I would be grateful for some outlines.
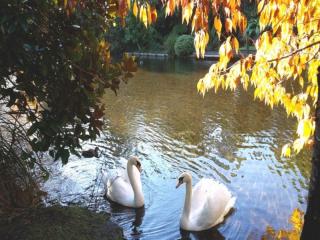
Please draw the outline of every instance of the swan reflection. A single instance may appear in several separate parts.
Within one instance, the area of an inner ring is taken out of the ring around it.
[[[143,232],[140,228],[143,222],[143,220],[145,213],[145,207],[137,208],[127,208],[109,200],[110,204],[110,208],[111,212],[110,212],[113,218],[123,229],[127,233],[124,235],[130,235],[133,239],[138,240],[142,236]]]
[[[181,229],[180,228],[180,233],[181,237],[180,240],[195,240],[193,239],[200,240],[223,240],[226,238],[218,231],[219,230],[215,227],[212,228],[207,230],[196,232],[192,232]]]

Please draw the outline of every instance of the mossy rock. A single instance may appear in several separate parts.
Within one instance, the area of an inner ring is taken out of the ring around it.
[[[76,207],[68,207],[52,206],[54,207],[42,208],[35,208],[24,211],[14,217],[4,216],[0,216],[0,239],[5,240],[65,240],[88,240],[117,240],[123,239],[123,231],[119,226],[111,222],[108,214],[92,212],[84,208]]]

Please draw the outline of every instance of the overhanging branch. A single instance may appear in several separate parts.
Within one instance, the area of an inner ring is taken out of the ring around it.
[[[296,50],[287,55],[273,59],[266,61],[269,62],[279,61],[281,60],[289,57],[295,55],[293,54],[297,54],[297,53],[302,51],[306,49],[314,46],[318,44],[320,44],[320,41],[317,41],[313,43],[302,48]]]

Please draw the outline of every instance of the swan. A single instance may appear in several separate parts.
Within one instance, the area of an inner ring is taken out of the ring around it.
[[[214,226],[222,222],[225,216],[235,204],[236,198],[232,196],[231,192],[227,188],[226,186],[221,183],[215,181],[211,179],[202,179],[192,188],[192,177],[190,173],[184,172],[179,176],[176,188],[178,188],[181,184],[186,183],[186,193],[183,211],[180,220],[180,227],[185,230],[190,231],[200,231],[209,229]]]
[[[140,176],[141,168],[141,163],[137,157],[133,156],[127,162],[127,171],[112,177],[106,177],[104,181],[105,182],[106,194],[107,198],[110,200],[126,207],[139,208],[144,206],[144,196],[142,190],[141,180]]]

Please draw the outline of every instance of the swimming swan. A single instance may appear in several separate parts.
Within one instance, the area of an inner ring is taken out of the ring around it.
[[[127,171],[122,174],[111,177],[106,177],[105,183],[106,193],[107,198],[112,201],[127,207],[138,208],[144,206],[144,199],[141,182],[140,176],[141,168],[141,163],[137,157],[131,157],[127,162]]]
[[[190,231],[199,231],[206,230],[222,222],[225,216],[230,210],[234,206],[236,198],[232,197],[231,193],[226,186],[211,179],[202,179],[192,188],[192,176],[188,173],[185,172],[180,175],[176,187],[177,189],[181,184],[186,183],[186,193],[183,211],[180,220],[180,225],[182,229]]]

